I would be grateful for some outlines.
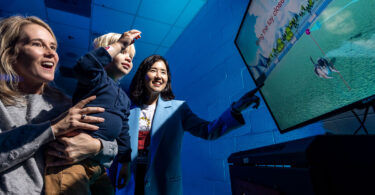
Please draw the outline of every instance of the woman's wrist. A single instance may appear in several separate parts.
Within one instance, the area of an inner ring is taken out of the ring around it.
[[[99,140],[101,139],[94,139],[95,141],[94,142],[96,146],[95,147],[95,151],[93,156],[95,156],[99,154],[102,150],[103,149],[103,145],[101,141]]]
[[[238,110],[235,105],[236,103],[237,102],[233,102],[231,106],[231,110],[232,114],[239,115],[241,115],[241,110]]]

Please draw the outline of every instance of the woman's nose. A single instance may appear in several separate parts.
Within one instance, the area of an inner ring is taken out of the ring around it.
[[[58,53],[54,50],[50,48],[46,48],[45,51],[45,56],[49,58],[52,58],[56,56],[57,54]]]
[[[161,78],[161,73],[158,71],[157,70],[155,77],[157,78]]]

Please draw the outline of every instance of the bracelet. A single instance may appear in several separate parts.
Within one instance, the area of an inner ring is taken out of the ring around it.
[[[105,49],[109,52],[114,49],[114,47],[110,45],[103,48]],[[125,49],[122,45],[121,48],[120,52],[123,52],[126,48]]]

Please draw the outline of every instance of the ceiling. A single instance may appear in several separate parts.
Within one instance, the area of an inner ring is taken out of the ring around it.
[[[120,33],[132,29],[137,29],[142,31],[142,38],[136,41],[135,45],[136,49],[136,55],[133,62],[134,66],[133,71],[126,77],[122,80],[122,84],[128,84],[137,67],[144,58],[152,54],[164,55],[173,44],[206,2],[208,0],[14,0],[10,1],[6,0],[0,0],[0,17],[5,17],[17,14],[27,16],[35,15],[46,21],[52,28],[57,37],[59,46],[58,51],[60,58],[60,71],[63,76],[72,76],[71,72],[71,68],[79,57],[92,48],[92,40],[96,37],[109,32],[115,32]],[[57,78],[56,81],[63,85],[67,78]],[[72,93],[68,89],[67,93]]]

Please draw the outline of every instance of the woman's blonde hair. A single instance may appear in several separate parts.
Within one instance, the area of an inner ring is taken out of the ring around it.
[[[12,105],[16,104],[16,99],[21,95],[18,88],[19,77],[13,67],[16,62],[19,52],[19,51],[16,47],[16,43],[20,38],[23,32],[22,27],[28,24],[35,24],[39,25],[43,27],[51,33],[51,34],[57,43],[56,38],[51,28],[45,22],[38,18],[34,16],[27,17],[19,16],[11,16],[0,21],[0,80],[0,99],[4,105]]]
[[[116,42],[120,39],[121,35],[122,34],[116,33],[108,33],[96,38],[95,37],[93,44],[94,44],[94,48],[105,47],[112,44]],[[133,43],[126,48],[126,52],[133,58],[135,55],[135,48]]]

